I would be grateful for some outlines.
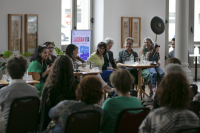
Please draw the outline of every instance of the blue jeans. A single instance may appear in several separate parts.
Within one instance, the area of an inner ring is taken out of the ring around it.
[[[109,78],[111,74],[113,71],[111,70],[103,70],[102,73],[100,73],[101,76],[104,81],[107,82],[110,87],[113,88],[113,87],[110,82]],[[111,95],[115,95],[115,92],[112,92]]]
[[[104,81],[107,82],[110,87],[113,88],[110,82],[109,78],[111,74],[113,71],[111,70],[103,70],[102,73],[100,73],[101,76]]]
[[[165,74],[164,73],[160,66],[157,66],[153,68],[146,68],[149,70],[151,79],[151,85],[154,87],[156,87],[157,76],[158,74],[161,80],[162,80]]]

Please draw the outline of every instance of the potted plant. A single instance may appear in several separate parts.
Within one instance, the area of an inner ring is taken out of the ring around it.
[[[1,55],[5,60],[6,61],[6,59],[7,59],[14,54],[10,51],[4,51]],[[7,62],[0,62],[0,70],[2,71],[2,75],[6,73],[5,71],[6,67],[6,63]],[[23,54],[19,54],[25,57],[26,58],[31,55],[30,52],[26,52]],[[0,77],[1,80],[3,78],[1,77]]]
[[[62,52],[64,51],[62,51],[57,47],[55,45],[53,41],[52,44],[53,45],[55,50],[57,54],[57,58],[59,55],[64,55],[66,54]]]

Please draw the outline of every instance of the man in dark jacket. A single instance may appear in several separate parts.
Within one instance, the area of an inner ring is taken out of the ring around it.
[[[113,52],[109,50],[112,48],[112,47],[114,43],[113,39],[108,37],[107,37],[104,42],[106,43],[107,47],[107,52],[105,56],[104,57],[104,64],[102,68],[102,70],[111,70],[115,71],[116,70],[116,66],[113,56]]]

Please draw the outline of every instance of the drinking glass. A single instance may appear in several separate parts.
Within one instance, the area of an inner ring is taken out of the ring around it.
[[[145,65],[149,65],[149,58],[147,56],[145,59]]]
[[[95,67],[95,62],[91,62],[91,69]]]

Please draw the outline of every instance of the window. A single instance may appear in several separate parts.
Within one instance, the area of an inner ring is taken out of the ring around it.
[[[71,30],[75,28],[76,26],[76,29],[85,29],[89,30],[91,26],[90,22],[91,16],[91,0],[62,0],[61,19],[61,44],[63,45],[67,45],[71,43]],[[73,19],[76,18],[78,19]]]
[[[168,37],[169,41],[170,43],[172,39],[173,38],[175,37],[175,24],[176,10],[176,0],[169,0],[169,24],[168,35],[169,39]]]
[[[87,30],[90,29],[90,17],[91,19],[90,14],[90,0],[77,0],[77,29],[83,29]]]
[[[71,16],[72,12],[71,11],[71,7],[72,1],[70,0],[62,0],[62,5],[61,16],[62,14],[61,21],[61,44],[64,45],[69,44],[71,41],[71,20],[72,22]]]
[[[195,0],[194,3],[194,42],[200,42],[200,0]]]
[[[192,53],[196,54],[200,54],[200,18],[200,0],[190,0],[189,3],[189,26],[191,30],[190,34],[188,34],[189,42],[190,40],[189,48],[189,52]],[[168,4],[167,6],[168,14],[166,15],[167,17],[168,22],[169,22],[167,26],[166,27],[166,31],[167,35],[166,39],[168,46],[169,49],[168,50],[169,52],[174,49],[171,46],[171,40],[174,36],[175,38],[175,30],[176,12],[176,0],[167,0]],[[193,65],[194,63],[194,59],[190,58],[191,61],[190,64],[191,67],[195,67]],[[200,64],[200,59],[198,56],[198,61]],[[199,65],[198,67],[200,67]]]

